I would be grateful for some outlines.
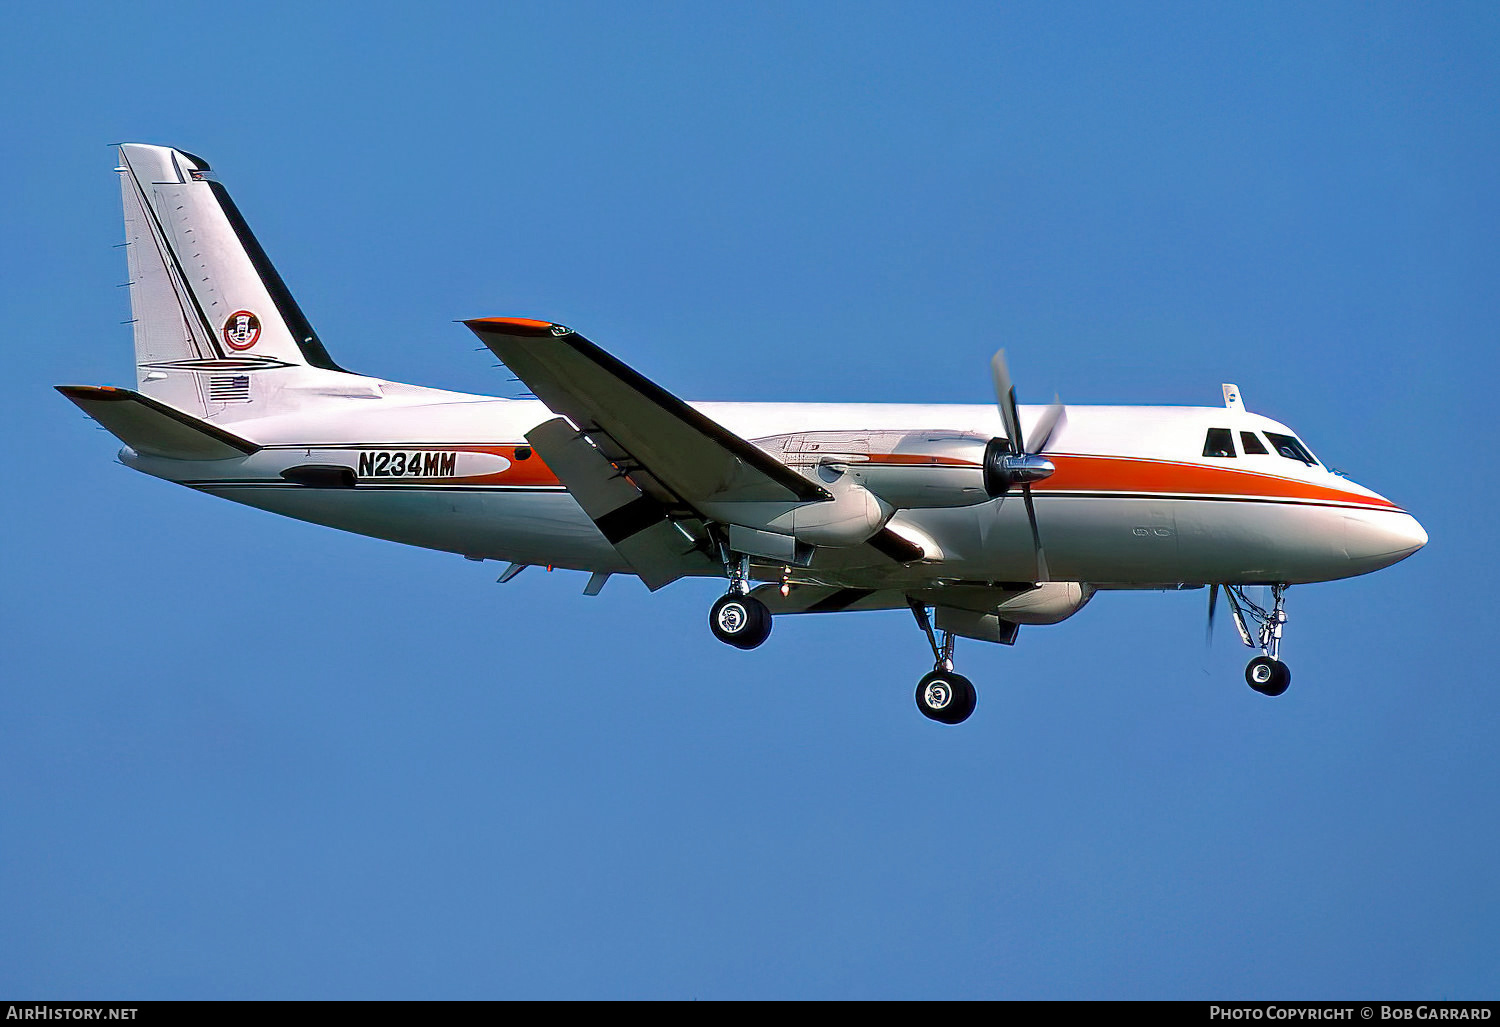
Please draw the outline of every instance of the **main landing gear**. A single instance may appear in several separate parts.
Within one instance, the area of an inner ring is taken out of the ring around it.
[[[1224,589],[1236,627],[1243,643],[1248,647],[1261,649],[1263,654],[1252,659],[1246,667],[1245,678],[1252,689],[1267,696],[1279,696],[1288,689],[1291,679],[1290,669],[1278,658],[1283,627],[1287,619],[1284,609],[1286,584],[1278,584],[1271,587],[1272,607],[1268,610],[1248,599],[1242,586],[1225,585]],[[1246,623],[1246,612],[1257,625],[1257,638],[1253,640]]]
[[[749,595],[730,592],[717,600],[711,608],[709,615],[709,625],[716,638],[723,642],[744,650],[754,649],[763,643],[769,636],[772,626],[772,615],[764,604]]]
[[[915,698],[918,709],[925,716],[937,722],[952,725],[965,721],[973,712],[977,703],[977,692],[969,679],[953,671],[953,655],[956,639],[952,632],[943,631],[941,644],[934,631],[925,605],[915,600],[907,599],[913,615],[926,635],[934,656],[934,669],[923,677],[916,687]]]
[[[935,632],[925,604],[908,597],[908,603],[920,628],[924,631],[934,656],[934,669],[919,680],[915,694],[916,705],[923,715],[936,722],[953,725],[966,721],[977,705],[977,694],[972,681],[952,670],[956,636],[950,631]],[[773,617],[766,605],[749,594],[749,558],[723,549],[721,553],[730,584],[727,592],[712,605],[708,618],[711,631],[720,641],[744,650],[755,649],[770,635]]]
[[[709,626],[715,637],[725,643],[743,650],[754,649],[767,640],[772,628],[772,615],[767,607],[749,594],[748,578],[749,558],[745,556],[725,560],[730,578],[729,591],[714,603],[709,614]]]

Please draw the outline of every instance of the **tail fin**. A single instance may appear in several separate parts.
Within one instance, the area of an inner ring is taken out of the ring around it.
[[[270,394],[269,382],[257,389],[261,373],[294,367],[340,372],[207,162],[183,151],[161,146],[131,143],[120,145],[120,172],[126,229],[138,386],[142,394],[201,416],[236,415],[240,404],[253,403],[258,391]]]

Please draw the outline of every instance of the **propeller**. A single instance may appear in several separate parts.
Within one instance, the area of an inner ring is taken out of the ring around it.
[[[993,475],[996,487],[991,493],[997,497],[1006,493],[1011,487],[1020,486],[1033,538],[1037,567],[1037,580],[1044,582],[1050,579],[1032,495],[1031,483],[1049,477],[1055,470],[1055,464],[1040,455],[1065,419],[1065,409],[1059,398],[1045,411],[1035,427],[1033,447],[1028,449],[1023,435],[1016,395],[1002,348],[992,358],[991,369],[999,410],[1009,443],[1009,452],[1004,452],[996,445],[1000,440],[992,442],[993,452],[986,456],[987,475]]]
[[[1066,422],[1066,410],[1059,397],[1055,394],[1053,403],[1046,409],[1034,429],[1033,434],[1034,446],[1032,452],[1041,453],[1045,451],[1057,429]]]

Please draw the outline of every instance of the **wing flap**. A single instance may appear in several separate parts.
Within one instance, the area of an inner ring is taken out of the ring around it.
[[[784,596],[780,585],[766,584],[754,589],[751,594],[765,604],[774,615],[833,613],[906,609],[914,598],[925,603],[935,603],[936,625],[939,630],[977,640],[1008,645],[1015,644],[1019,628],[1017,623],[1001,618],[994,612],[979,612],[944,605],[942,591],[922,590],[911,592],[901,589],[865,589],[833,586],[798,584],[791,585]]]
[[[131,390],[108,387],[58,386],[57,390],[124,443],[139,453],[181,460],[209,461],[243,457],[258,452],[259,446],[237,435]]]
[[[765,584],[755,588],[751,594],[765,605],[774,615],[869,611],[907,609],[908,601],[905,592],[899,589],[866,589],[804,584],[792,584],[783,596],[781,585]]]
[[[996,613],[984,613],[938,605],[935,610],[935,622],[938,629],[956,635],[981,641],[1014,646],[1019,630],[1019,624],[1002,618]]]
[[[526,439],[562,483],[599,530],[652,592],[709,564],[706,557],[695,549],[695,543],[676,528],[663,504],[636,487],[594,446],[561,417],[543,423],[526,434]]]

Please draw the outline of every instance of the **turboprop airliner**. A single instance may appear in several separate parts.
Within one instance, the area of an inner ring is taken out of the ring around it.
[[[1259,694],[1281,695],[1291,680],[1280,654],[1288,587],[1364,574],[1395,564],[1425,545],[1428,535],[1405,509],[1325,466],[1289,427],[1246,410],[1236,386],[1224,385],[1222,406],[1020,406],[1001,350],[991,362],[997,405],[686,403],[562,323],[518,317],[478,317],[464,322],[537,398],[521,400],[448,392],[351,373],[334,362],[206,160],[167,146],[128,144],[119,147],[137,387],[59,386],[59,391],[122,441],[121,461],[146,474],[271,512],[388,540],[507,564],[501,582],[536,564],[589,573],[585,595],[596,595],[611,576],[637,576],[652,592],[684,577],[720,577],[727,587],[707,615],[714,636],[740,650],[764,644],[778,615],[909,609],[931,650],[933,665],[916,686],[916,705],[932,721],[956,725],[976,709],[976,688],[953,668],[957,638],[1013,645],[1022,626],[1056,624],[1076,614],[1101,590],[1207,588],[1210,629],[1221,592],[1242,643],[1257,650],[1245,678]]]

